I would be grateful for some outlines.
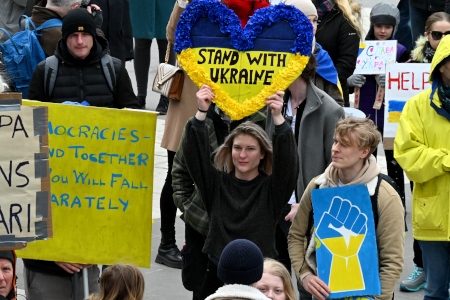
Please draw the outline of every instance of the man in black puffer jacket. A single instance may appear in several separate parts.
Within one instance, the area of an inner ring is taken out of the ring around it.
[[[107,57],[109,63],[104,65],[101,58],[106,56],[108,45],[105,39],[96,35],[96,27],[92,17],[86,9],[75,9],[69,11],[62,21],[62,37],[59,42],[55,55],[46,59],[57,60],[56,71],[46,70],[55,74],[54,85],[46,95],[44,84],[48,85],[51,76],[45,75],[46,61],[41,62],[34,72],[29,89],[29,99],[51,102],[60,103],[67,101],[78,102],[88,101],[91,106],[117,108],[138,108],[138,101],[133,91],[130,79],[124,65],[119,59]],[[83,282],[81,274],[81,269],[87,269],[88,278],[89,294],[99,291],[98,279],[100,270],[95,266],[73,263],[24,259],[25,292],[28,299],[65,300],[71,300],[74,293],[73,286],[77,286],[77,300],[83,299]],[[104,71],[102,67],[108,67],[109,71]],[[76,280],[77,284],[73,285],[72,280]],[[109,84],[107,78],[111,79]]]
[[[47,102],[61,103],[66,101],[79,102],[87,101],[92,106],[116,108],[138,108],[138,101],[133,91],[130,78],[124,64],[119,59],[107,56],[108,44],[107,40],[96,34],[96,27],[92,15],[85,9],[80,8],[69,11],[63,20],[62,29],[62,37],[59,41],[54,57],[50,57],[46,60],[57,58],[56,80],[53,80],[54,86],[49,85],[50,76],[46,75],[46,61],[41,62],[36,68],[30,83],[28,95],[29,99]],[[105,65],[101,61],[106,58],[111,62]],[[108,69],[105,74],[104,67]]]

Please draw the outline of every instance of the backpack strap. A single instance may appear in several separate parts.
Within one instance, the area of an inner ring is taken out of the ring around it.
[[[104,75],[109,87],[112,92],[114,92],[117,80],[116,79],[116,74],[115,72],[113,60],[111,56],[106,54],[101,59],[101,63]]]
[[[49,100],[52,94],[54,87],[56,79],[58,68],[58,66],[59,62],[55,55],[48,57],[45,61],[44,82],[44,94],[47,100]]]
[[[377,229],[378,223],[378,217],[379,219],[378,210],[378,196],[379,188],[381,183],[382,177],[382,173],[379,173],[376,187],[374,194],[371,196],[370,196],[373,214],[374,218],[374,222],[375,230]]]
[[[40,30],[56,27],[61,27],[62,25],[62,20],[57,18],[53,18],[53,19],[48,20],[35,29],[37,31],[42,31]]]
[[[44,83],[44,94],[46,99],[50,99],[55,85],[58,67],[59,60],[54,55],[49,57],[45,60]],[[104,55],[101,59],[101,63],[103,72],[108,85],[112,92],[114,92],[117,80],[112,57],[109,55]]]

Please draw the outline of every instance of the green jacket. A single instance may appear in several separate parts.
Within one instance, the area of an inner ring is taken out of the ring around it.
[[[164,0],[130,0],[129,3],[130,15],[132,26],[133,36],[134,38],[149,39],[166,39],[166,28],[174,5],[174,1]]]
[[[427,241],[450,241],[450,145],[450,114],[443,109],[441,102],[436,91],[437,84],[436,79],[430,75],[432,87],[409,99],[403,109],[394,143],[394,157],[407,174],[410,180],[414,182],[412,215],[413,233],[415,239]],[[445,36],[441,42],[433,58],[430,74],[443,59],[450,55],[450,36]],[[438,72],[438,77],[442,73]]]

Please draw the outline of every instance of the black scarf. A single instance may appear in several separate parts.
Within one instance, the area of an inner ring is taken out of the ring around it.
[[[432,60],[436,50],[433,49],[428,41],[427,41],[424,46],[422,50],[424,57],[422,62],[425,63],[431,63]]]
[[[443,80],[439,80],[438,85],[438,95],[444,109],[449,113],[450,113],[450,86],[446,85],[441,81]]]

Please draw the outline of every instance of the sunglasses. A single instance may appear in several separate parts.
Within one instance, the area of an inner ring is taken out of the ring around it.
[[[433,40],[437,41],[442,39],[443,35],[450,35],[450,31],[447,31],[443,33],[438,31],[429,31],[428,33],[432,35]]]

